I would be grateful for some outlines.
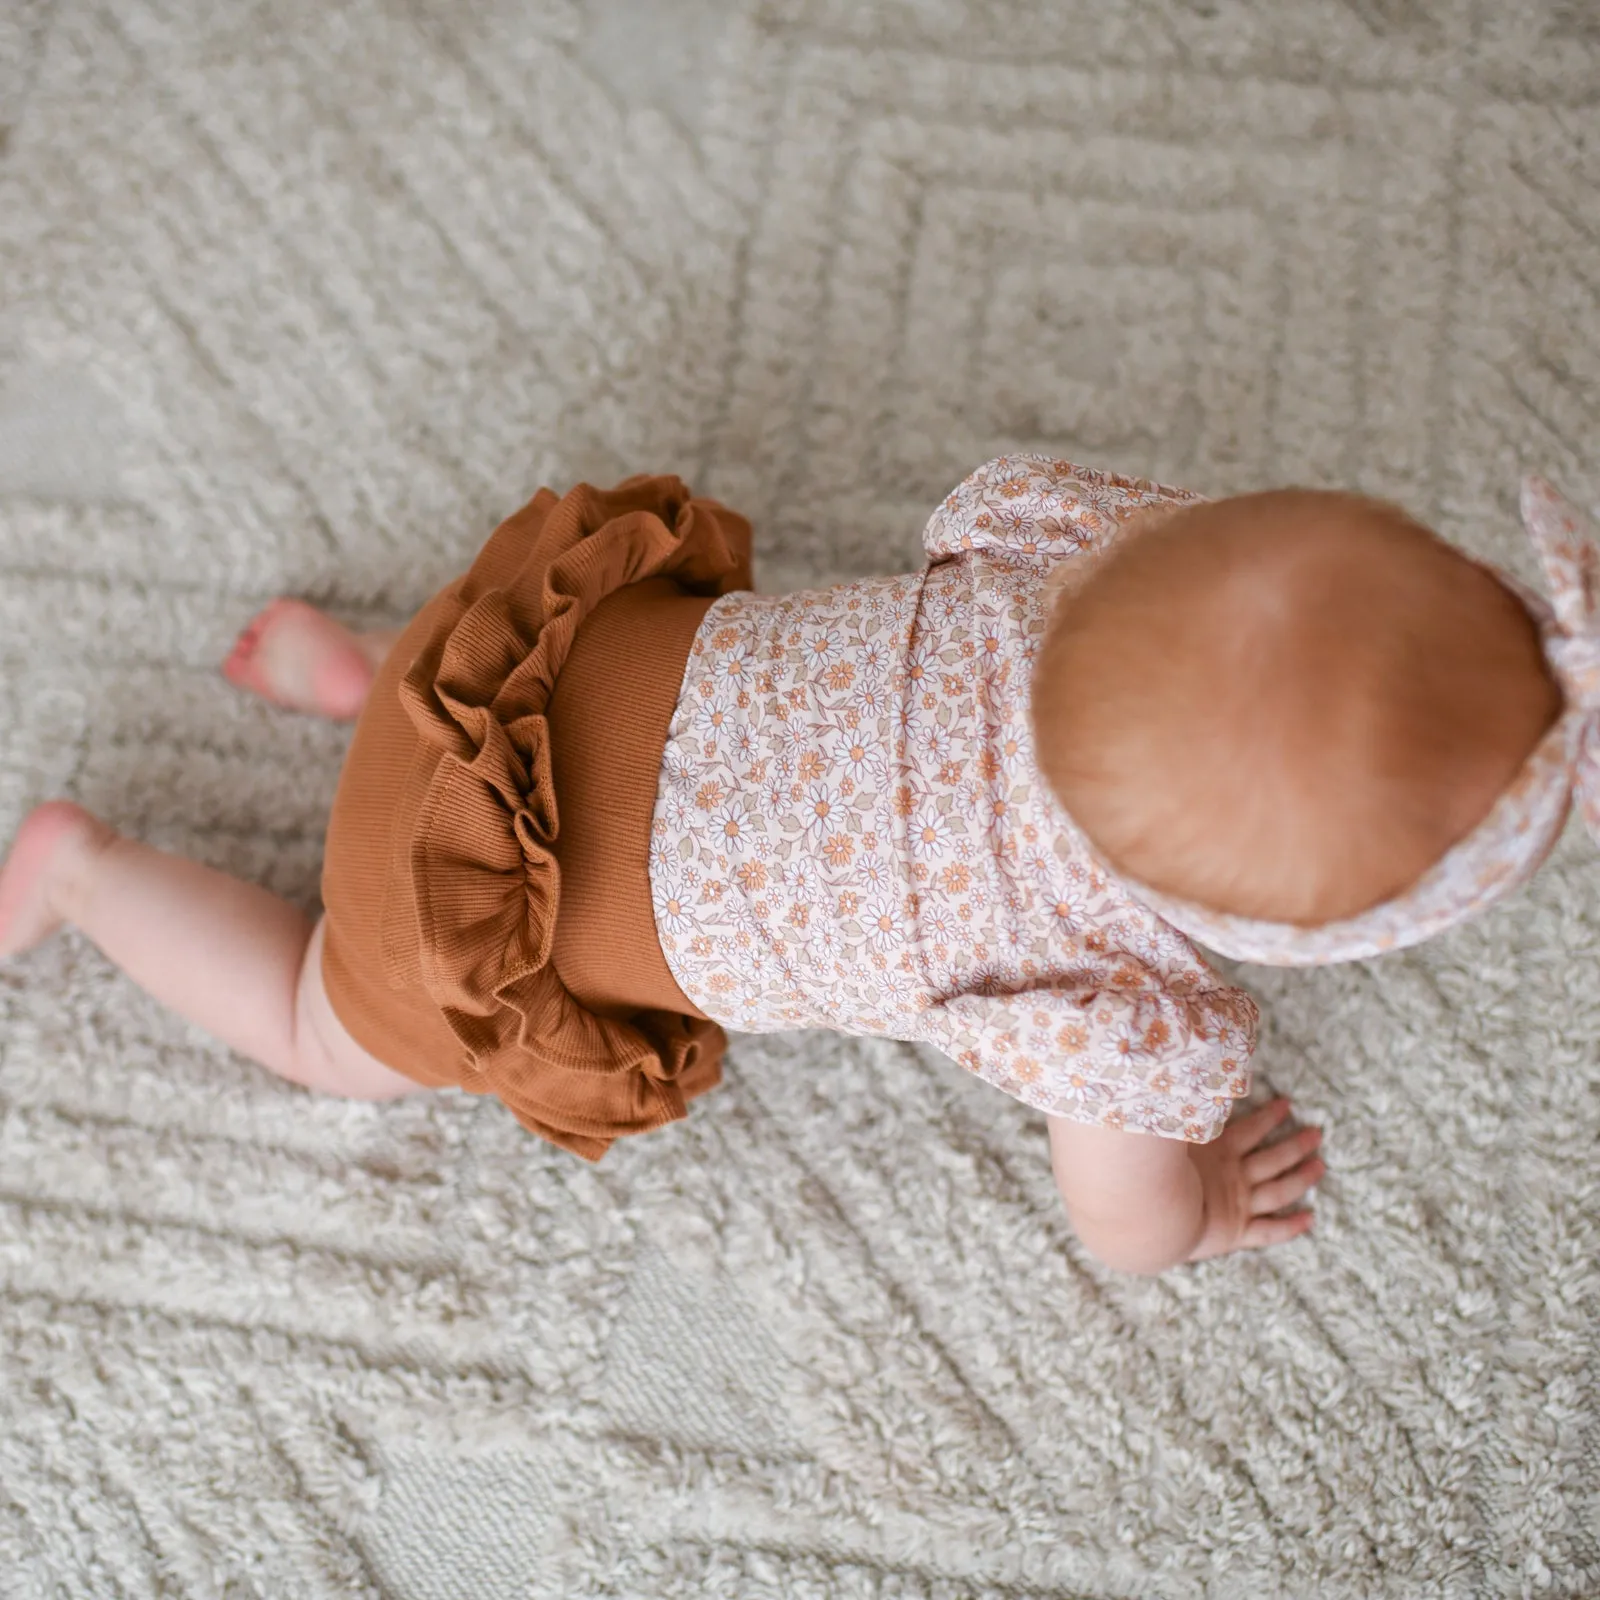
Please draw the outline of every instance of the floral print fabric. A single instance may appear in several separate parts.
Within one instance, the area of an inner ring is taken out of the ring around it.
[[[930,1042],[985,1080],[1048,1114],[1194,1141],[1212,1139],[1247,1086],[1257,1018],[1254,1002],[1211,972],[1185,937],[1132,897],[1095,859],[1036,770],[1029,716],[1030,674],[1054,594],[1047,573],[1102,547],[1133,512],[1194,497],[1155,485],[1030,455],[994,460],[964,481],[932,516],[923,540],[929,563],[923,571],[782,596],[728,595],[714,603],[698,632],[666,746],[653,826],[651,881],[661,947],[683,991],[715,1021],[751,1032],[815,1025]]]

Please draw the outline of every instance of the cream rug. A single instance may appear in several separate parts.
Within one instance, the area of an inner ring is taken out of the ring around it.
[[[214,671],[237,626],[279,589],[314,596],[358,619],[403,616],[538,484],[674,468],[756,518],[766,588],[908,564],[929,506],[977,461],[1028,446],[1215,491],[1298,480],[1392,492],[1470,547],[1527,567],[1512,509],[1524,463],[1600,504],[1600,25],[1588,0],[591,0],[8,0],[0,10],[0,355],[0,840],[32,802],[57,793],[309,904],[344,735],[244,701]],[[808,1035],[739,1042],[725,1088],[682,1125],[588,1167],[525,1136],[496,1106],[453,1097],[383,1109],[312,1102],[208,1046],[69,939],[0,974],[0,1596],[501,1597],[1444,1597],[1600,1593],[1600,856],[1575,834],[1528,894],[1420,954],[1302,977],[1248,974],[1269,1005],[1262,1076],[1327,1125],[1331,1169],[1313,1242],[1141,1283],[1099,1271],[1073,1242],[1051,1188],[1040,1121],[931,1054]]]

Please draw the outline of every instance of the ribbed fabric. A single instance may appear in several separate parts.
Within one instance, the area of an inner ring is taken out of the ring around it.
[[[664,747],[694,637],[712,600],[685,594],[669,579],[652,579],[627,586],[606,598],[580,628],[548,706],[553,770],[560,829],[555,848],[563,882],[552,958],[562,982],[578,1002],[603,1017],[649,1008],[704,1016],[683,993],[666,962],[657,937],[649,877],[648,847]]]
[[[710,597],[749,583],[749,524],[712,501],[693,500],[677,478],[638,478],[604,493],[582,485],[560,499],[546,489],[496,531],[468,573],[429,603],[397,642],[360,719],[332,812],[322,888],[329,918],[323,971],[333,1008],[362,1047],[416,1081],[499,1095],[531,1130],[593,1160],[617,1137],[683,1117],[687,1101],[718,1082],[723,1034],[684,999],[661,956],[650,903],[647,861],[650,820],[666,732],[696,627]],[[600,615],[596,634],[579,629],[606,597],[656,577]]]

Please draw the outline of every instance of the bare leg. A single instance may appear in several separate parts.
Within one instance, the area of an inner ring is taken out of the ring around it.
[[[328,1002],[321,978],[322,927],[269,891],[120,836],[83,808],[58,800],[39,807],[27,818],[0,873],[0,960],[29,948],[67,922],[79,928],[116,964],[156,999],[276,1074],[312,1089],[362,1099],[389,1099],[421,1087],[362,1050],[342,1027]]]
[[[396,628],[356,633],[305,602],[285,598],[272,601],[242,632],[221,671],[232,682],[286,708],[340,720],[351,720],[360,714],[375,675],[400,633]]]

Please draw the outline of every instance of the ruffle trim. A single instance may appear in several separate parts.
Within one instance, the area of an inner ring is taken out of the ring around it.
[[[401,702],[422,739],[441,751],[412,833],[409,869],[415,901],[423,985],[466,1054],[461,1087],[501,1098],[532,1132],[595,1160],[618,1138],[684,1117],[688,1100],[719,1082],[724,1035],[707,1019],[660,1011],[642,1012],[625,1021],[601,1017],[576,1002],[550,961],[562,886],[555,845],[559,830],[545,710],[581,622],[610,592],[649,577],[670,577],[691,593],[715,595],[748,585],[748,525],[714,501],[694,499],[679,479],[633,478],[608,492],[581,485],[550,505],[515,579],[463,601],[401,682]]]

